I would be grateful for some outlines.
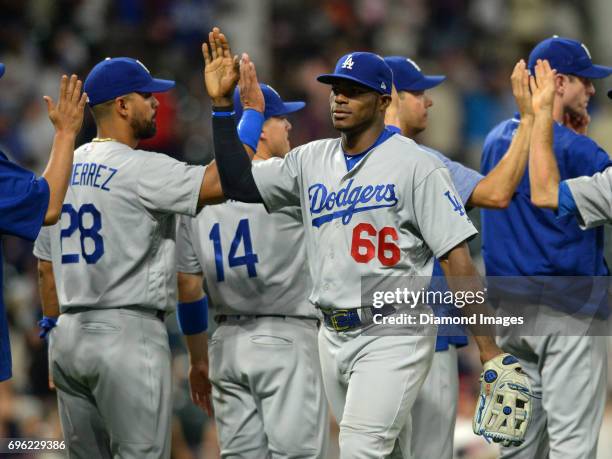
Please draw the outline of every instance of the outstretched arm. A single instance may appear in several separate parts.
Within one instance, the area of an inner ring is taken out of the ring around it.
[[[208,336],[206,331],[185,336],[189,355],[190,364],[189,375],[190,392],[192,401],[203,410],[212,418],[212,397],[211,392],[212,388],[208,374],[209,369],[208,350]],[[193,274],[178,272],[178,287],[179,301],[184,304],[194,303],[200,301],[204,298],[204,292],[202,286],[203,282],[203,278],[202,274]]]
[[[560,176],[553,150],[553,106],[555,91],[555,73],[546,60],[538,60],[535,70],[535,77],[530,77],[530,84],[533,95],[533,107],[535,114],[534,126],[531,143],[531,153],[529,164],[531,200],[534,205],[546,208],[557,209],[559,201],[559,188]]]
[[[259,119],[263,121],[264,100],[257,79],[253,64],[244,53],[239,65],[237,56],[233,56],[227,39],[216,26],[209,35],[209,44],[204,43],[202,47],[205,63],[204,77],[206,88],[213,105],[213,135],[216,163],[212,164],[206,174],[211,185],[214,199],[220,194],[228,198],[246,202],[262,202],[251,172],[251,161],[254,151],[247,145],[242,143],[238,136],[235,123],[233,107],[233,91],[239,79],[241,101],[244,109],[243,122],[247,122],[247,112],[252,111],[259,113]],[[261,131],[261,123],[252,128]]]
[[[241,123],[253,123],[250,129],[258,130],[257,138],[263,122],[264,100],[257,78],[254,65],[247,54],[243,54],[238,66],[238,56],[233,57],[225,36],[216,26],[210,34],[210,53],[205,43],[202,48],[206,65],[209,70],[205,72],[206,89],[213,103],[213,136],[215,148],[215,156],[223,193],[226,197],[245,202],[263,202],[256,185],[251,168],[251,160],[255,152],[251,148],[240,141],[235,124],[232,101],[234,89],[239,78],[241,100],[244,111]]]
[[[519,183],[523,177],[528,159],[531,133],[534,119],[529,88],[529,77],[525,63],[522,59],[515,66],[511,78],[513,94],[518,105],[520,116],[519,126],[507,152],[496,166],[487,176],[478,183],[468,201],[468,206],[472,207],[495,208],[506,208],[509,204]]]
[[[44,97],[47,107],[49,117],[55,129],[55,134],[49,160],[46,168],[42,175],[46,180],[49,186],[50,195],[48,208],[44,220],[44,225],[52,225],[58,221],[67,189],[70,175],[71,175],[76,137],[82,126],[84,107],[87,100],[87,94],[81,93],[82,83],[75,74],[69,78],[63,74],[60,84],[60,92],[57,105],[49,95]]]
[[[213,101],[213,133],[215,152],[222,188],[226,197],[240,201],[259,203],[264,202],[255,183],[251,168],[251,161],[255,152],[247,145],[242,143],[237,132],[233,113],[232,96],[235,84],[231,84],[229,79],[222,85],[219,78],[211,76],[207,81],[207,89]],[[244,112],[241,122],[241,129],[245,129],[244,124],[251,123],[246,129],[257,131],[253,137],[259,138],[263,122],[264,98],[258,83],[254,65],[246,54],[243,54],[239,64],[241,102],[243,106]],[[212,65],[221,59],[220,55],[223,53],[225,62],[229,66],[231,53],[224,36],[215,28],[213,33],[217,33],[215,53],[211,43]],[[205,50],[205,58],[208,62],[209,56]]]

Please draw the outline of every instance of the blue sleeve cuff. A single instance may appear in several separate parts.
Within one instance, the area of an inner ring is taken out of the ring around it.
[[[179,302],[177,308],[177,320],[181,333],[185,335],[194,335],[206,331],[208,326],[208,300],[206,296],[201,299],[193,302],[185,303]]]
[[[50,331],[56,326],[57,322],[57,318],[47,316],[43,316],[43,318],[37,323],[40,328],[39,337],[42,339],[46,339]]]
[[[255,153],[257,147],[265,119],[263,114],[253,109],[248,109],[243,112],[242,117],[238,125],[238,135],[242,143],[248,145]]]
[[[566,181],[561,181],[559,185],[558,198],[558,207],[557,216],[562,217],[570,215],[576,215],[578,212],[576,204],[570,189]]]

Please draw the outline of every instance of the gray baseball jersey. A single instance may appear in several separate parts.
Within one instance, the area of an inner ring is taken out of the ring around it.
[[[223,204],[207,206],[195,217],[181,217],[177,237],[178,271],[188,273],[203,273],[207,280],[208,292],[219,314],[274,314],[309,317],[317,317],[317,310],[308,300],[308,295],[313,287],[305,260],[304,231],[299,207],[290,207],[269,216],[263,206],[230,201]]]
[[[571,192],[579,212],[579,220],[580,224],[583,229],[592,228],[612,221],[612,168],[607,168],[603,172],[597,173],[590,177],[581,177],[565,180]]]
[[[72,175],[62,210],[60,222],[42,232],[35,246],[35,256],[53,261],[57,291],[62,313],[71,307],[107,308],[138,305],[149,308],[172,311],[176,304],[176,263],[175,248],[176,214],[195,215],[205,167],[188,165],[162,154],[132,149],[127,145],[114,141],[87,143],[75,151]]]
[[[349,308],[361,305],[360,282],[363,275],[396,275],[431,276],[434,256],[441,257],[455,246],[477,233],[459,200],[447,170],[439,160],[423,152],[412,140],[395,134],[367,153],[360,162],[348,172],[340,139],[330,139],[312,142],[294,149],[283,159],[273,159],[253,164],[253,174],[258,188],[269,210],[276,211],[288,206],[301,205],[311,273],[313,277],[313,291],[309,299],[317,306],[329,308]]]

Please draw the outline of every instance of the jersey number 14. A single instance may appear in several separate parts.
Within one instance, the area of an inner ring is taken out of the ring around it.
[[[247,268],[248,277],[257,277],[256,266],[258,262],[258,257],[253,251],[252,242],[248,218],[240,220],[230,247],[228,258],[228,263],[231,268],[245,265]],[[220,223],[215,223],[210,232],[209,237],[213,244],[214,249],[216,273],[218,282],[224,281],[225,277],[224,268],[223,249],[221,241]],[[244,256],[237,256],[238,247],[242,244],[244,247]]]

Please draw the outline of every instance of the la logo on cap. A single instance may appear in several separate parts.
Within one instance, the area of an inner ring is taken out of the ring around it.
[[[341,67],[342,68],[346,68],[350,70],[352,70],[354,62],[353,62],[352,58],[352,54],[350,55],[349,55],[343,63]]]
[[[386,90],[387,88],[385,83],[383,82],[381,82],[381,86],[380,84],[381,89]]]

